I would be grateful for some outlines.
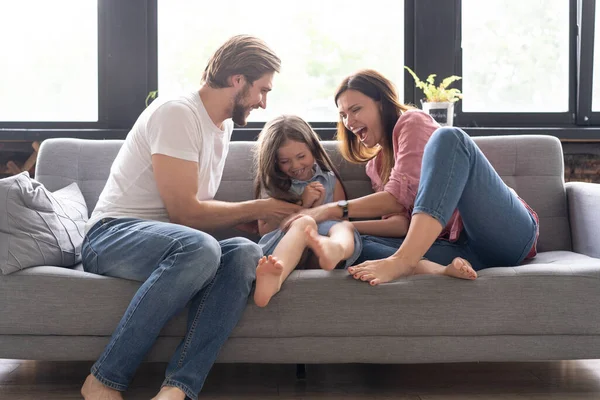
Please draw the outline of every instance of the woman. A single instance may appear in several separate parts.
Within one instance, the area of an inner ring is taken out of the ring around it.
[[[427,114],[400,103],[393,84],[375,70],[362,70],[344,79],[336,92],[335,101],[339,111],[338,138],[344,159],[354,163],[367,163],[366,170],[376,193],[337,204],[328,204],[301,212],[312,216],[317,222],[342,217],[366,219],[380,218],[372,220],[355,222],[356,227],[363,235],[363,252],[360,261],[369,260],[348,269],[354,278],[369,282],[374,285],[417,273],[417,264],[424,258],[431,260],[429,273],[441,273],[447,264],[459,263],[477,270],[489,267],[517,265],[525,259],[535,256],[540,221],[534,211],[506,185],[470,137],[459,128],[442,128]],[[376,237],[385,236],[389,231],[395,238]],[[394,213],[391,218],[380,219]]]

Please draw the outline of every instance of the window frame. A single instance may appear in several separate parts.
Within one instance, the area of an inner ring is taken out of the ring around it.
[[[455,104],[455,125],[463,127],[501,127],[512,128],[519,127],[523,128],[540,127],[573,127],[576,121],[575,116],[577,107],[576,84],[578,72],[577,67],[577,41],[578,37],[577,16],[577,0],[569,0],[569,71],[568,75],[569,87],[568,112],[537,113],[491,112],[487,113],[479,112],[463,112],[461,100]],[[455,20],[454,43],[450,43],[448,38],[445,44],[455,48],[455,69],[444,76],[454,74],[463,77],[462,36],[462,0],[454,0],[454,7],[448,7],[447,12],[452,14]],[[458,81],[456,87],[462,90],[462,81]]]
[[[125,137],[144,108],[147,94],[158,86],[157,43],[157,0],[98,0],[98,122],[12,122],[0,121],[0,140],[36,140],[57,136],[112,139]],[[600,112],[591,113],[595,4],[594,0],[569,0],[569,22],[570,26],[569,55],[569,112],[561,113],[463,113],[460,101],[455,106],[455,125],[474,135],[545,133],[564,139],[600,140]],[[404,21],[404,64],[418,71],[420,76],[435,72],[439,76],[462,75],[461,28],[461,0],[405,0]],[[254,140],[265,123],[252,121],[245,127],[235,127],[233,140]],[[419,97],[422,93],[415,88],[412,78],[406,71],[404,77],[404,102],[420,106]],[[323,139],[333,139],[336,131],[336,121],[310,123]],[[460,80],[456,87],[463,88]]]

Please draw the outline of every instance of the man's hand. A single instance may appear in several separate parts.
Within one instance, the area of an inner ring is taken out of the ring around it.
[[[302,206],[305,208],[310,208],[322,204],[325,196],[325,189],[323,185],[319,182],[310,182],[305,188],[302,194]]]
[[[284,201],[271,198],[262,200],[264,203],[262,214],[259,217],[259,219],[266,220],[273,220],[280,221],[286,218],[290,215],[299,212],[302,208],[301,206]]]

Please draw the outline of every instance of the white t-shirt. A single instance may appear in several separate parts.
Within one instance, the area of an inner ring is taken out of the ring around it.
[[[163,99],[157,98],[149,107],[144,110],[129,133],[111,168],[110,175],[90,219],[86,225],[86,232],[102,218],[130,217],[158,221],[169,222],[167,211],[159,193],[153,172],[151,156],[155,153],[198,163],[199,180],[198,199],[203,200],[213,199],[219,187],[233,129],[233,123],[230,118],[223,123],[223,131],[216,126],[210,118],[202,102],[198,91],[178,98]]]

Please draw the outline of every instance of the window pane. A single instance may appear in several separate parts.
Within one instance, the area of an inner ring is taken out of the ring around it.
[[[337,112],[333,99],[335,88],[345,76],[362,68],[375,68],[395,83],[402,100],[403,96],[404,26],[404,1],[372,0],[366,8],[363,1],[353,0],[340,1],[306,0],[298,4],[279,0],[237,1],[158,0],[158,65],[160,93],[198,89],[202,73],[210,56],[223,43],[234,34],[252,34],[266,41],[282,60],[282,71],[274,78],[274,90],[270,93],[266,110],[256,110],[251,113],[249,121],[264,121],[283,113],[297,114],[310,121],[336,121]]]
[[[463,98],[463,112],[568,112],[569,106],[569,0],[526,1],[520,0],[462,0]]]
[[[0,121],[98,121],[98,53],[97,0],[20,0],[0,2],[0,53],[3,57],[0,66]]]
[[[600,110],[600,32],[600,3],[596,3],[595,14],[595,18],[594,49],[593,71],[592,100],[592,111],[596,112]]]

